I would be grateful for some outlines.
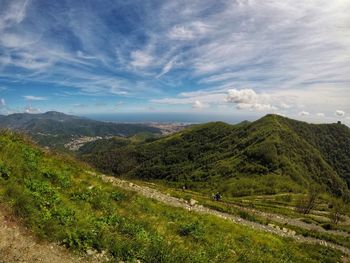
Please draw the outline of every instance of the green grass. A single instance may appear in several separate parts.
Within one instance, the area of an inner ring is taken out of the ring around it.
[[[0,200],[11,207],[14,214],[23,219],[24,224],[38,237],[46,240],[58,242],[75,251],[85,251],[92,248],[98,251],[106,250],[116,261],[134,262],[139,259],[143,262],[338,262],[341,256],[341,252],[325,247],[298,243],[293,240],[258,231],[220,219],[214,216],[200,215],[177,208],[171,208],[160,203],[110,185],[87,173],[88,167],[69,158],[43,152],[21,137],[9,132],[1,132],[0,137]]]

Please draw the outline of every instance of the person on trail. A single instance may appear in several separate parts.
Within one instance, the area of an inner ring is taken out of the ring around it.
[[[221,195],[218,191],[214,196],[213,194],[213,199],[216,201],[220,201],[221,199]]]

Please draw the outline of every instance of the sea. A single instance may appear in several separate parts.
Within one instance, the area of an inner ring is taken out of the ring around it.
[[[180,113],[148,113],[124,113],[102,114],[87,114],[83,116],[85,117],[100,121],[118,122],[127,123],[148,123],[152,122],[163,123],[188,123],[186,124],[203,123],[216,121],[220,121],[232,124],[238,123],[246,120],[251,121],[257,118],[256,116],[242,115],[232,115],[214,114]]]

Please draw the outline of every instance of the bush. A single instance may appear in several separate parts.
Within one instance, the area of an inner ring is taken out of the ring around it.
[[[196,221],[194,222],[193,222],[181,225],[179,229],[179,234],[182,236],[190,236],[196,240],[202,240],[204,237],[205,231],[204,227],[200,222]]]

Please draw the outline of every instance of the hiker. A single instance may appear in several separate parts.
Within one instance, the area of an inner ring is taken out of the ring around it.
[[[216,201],[220,201],[221,197],[221,195],[218,191],[214,196],[213,194],[213,199]]]

